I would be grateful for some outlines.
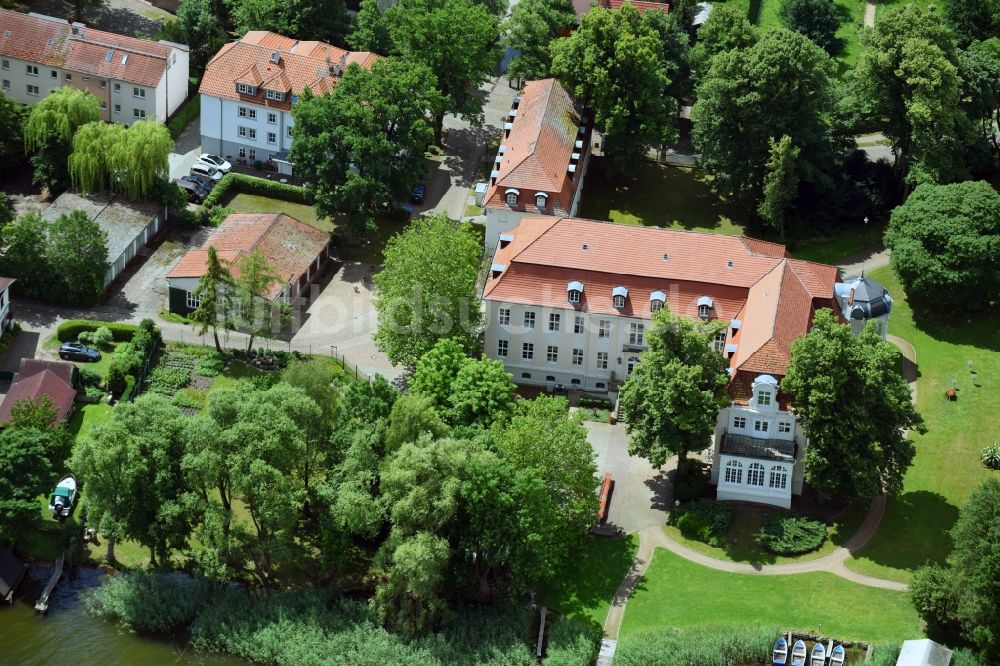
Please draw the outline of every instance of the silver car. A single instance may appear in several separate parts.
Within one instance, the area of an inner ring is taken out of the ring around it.
[[[215,181],[221,180],[224,174],[214,166],[208,163],[196,162],[191,168],[190,172],[191,174],[203,176]]]

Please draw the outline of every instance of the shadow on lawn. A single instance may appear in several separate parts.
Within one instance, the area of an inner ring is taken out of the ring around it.
[[[902,524],[895,521],[889,524],[884,518],[880,528],[881,536],[862,549],[851,553],[856,557],[864,558],[883,566],[911,572],[931,561],[943,562],[952,548],[952,540],[949,532],[959,516],[959,508],[946,500],[942,495],[927,491],[914,491],[890,498],[892,514],[908,516]],[[917,543],[907,542],[907,537],[919,534]]]
[[[1000,351],[1000,335],[997,335],[997,329],[1000,324],[1000,311],[983,310],[974,312],[969,316],[965,316],[953,309],[943,309],[939,303],[923,303],[909,300],[914,324],[923,332],[935,339],[943,342],[971,346],[992,351]]]

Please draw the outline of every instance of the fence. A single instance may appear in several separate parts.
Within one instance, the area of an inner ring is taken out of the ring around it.
[[[125,397],[126,401],[132,401],[142,393],[144,384],[149,372],[153,365],[153,361],[159,349],[163,343],[163,339],[159,333],[155,333],[153,343],[140,372],[136,379],[136,383]]]

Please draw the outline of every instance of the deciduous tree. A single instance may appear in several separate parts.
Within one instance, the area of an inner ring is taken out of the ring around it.
[[[724,390],[729,380],[726,370],[727,362],[712,346],[711,341],[716,329],[695,322],[671,312],[665,307],[653,315],[652,326],[647,335],[648,350],[641,354],[639,364],[626,380],[620,392],[620,402],[627,421],[630,454],[643,456],[656,468],[662,467],[672,455],[678,456],[678,472],[685,473],[687,454],[707,447],[715,426],[719,408],[726,402]]]
[[[4,275],[18,279],[13,286],[14,293],[30,298],[38,298],[46,294],[48,281],[51,277],[45,258],[46,233],[48,225],[38,212],[28,212],[5,224],[0,232],[3,251],[0,255],[0,269]]]
[[[57,302],[79,305],[91,305],[97,302],[104,289],[108,264],[108,237],[106,232],[81,209],[61,215],[48,226],[45,255],[47,265],[54,275],[49,283],[54,290],[48,297]]]
[[[797,419],[810,439],[805,455],[805,480],[823,495],[847,499],[867,499],[881,492],[896,493],[902,488],[902,480],[914,457],[914,447],[904,434],[906,430],[926,431],[922,419],[912,403],[909,387],[897,367],[898,351],[879,334],[874,322],[869,322],[860,336],[853,335],[849,326],[840,323],[830,310],[822,309],[816,312],[810,332],[793,342],[789,367],[781,389],[793,396]]]
[[[386,246],[383,270],[374,277],[376,288],[374,305],[379,317],[379,326],[375,338],[376,345],[395,363],[412,365],[440,339],[455,338],[467,349],[473,348],[473,334],[480,322],[481,314],[476,293],[476,282],[482,248],[480,243],[467,227],[440,215],[417,219],[402,233],[391,238]]]
[[[400,397],[395,403],[390,414],[385,436],[385,449],[387,454],[394,452],[403,444],[417,442],[421,436],[426,435],[433,439],[443,437],[448,431],[448,426],[438,414],[433,401],[429,396],[411,390]]]
[[[441,339],[417,360],[409,389],[427,396],[432,400],[434,406],[440,409],[448,407],[452,391],[452,386],[459,372],[471,359],[460,341],[453,339]]]
[[[515,388],[508,373],[501,361],[484,358],[470,361],[462,366],[451,386],[450,406],[449,413],[451,422],[455,425],[473,425],[488,427],[494,422],[505,417],[511,412],[514,403],[513,398]]]
[[[233,324],[248,333],[247,353],[253,349],[253,344],[257,336],[269,338],[275,337],[283,323],[284,304],[272,301],[270,293],[272,287],[283,282],[269,261],[260,251],[256,250],[242,258],[238,265],[238,275],[233,281]]]
[[[23,129],[28,113],[28,107],[17,102],[0,91],[0,173],[4,172],[13,165],[19,162],[24,157]]]
[[[344,0],[225,0],[232,18],[236,25],[237,31],[241,34],[254,30],[270,31],[304,40],[319,40],[342,46],[350,24],[350,20]]]
[[[777,141],[771,140],[766,172],[764,180],[763,198],[757,212],[766,223],[774,229],[783,241],[785,235],[785,219],[787,209],[797,196],[799,179],[797,164],[799,149],[792,144],[790,136],[784,135]]]
[[[47,453],[47,434],[34,428],[6,427],[0,434],[0,542],[12,545],[21,540],[39,518],[38,496],[50,492],[52,470]]]
[[[198,335],[203,335],[211,329],[217,352],[221,354],[223,350],[218,335],[219,325],[225,326],[229,321],[232,310],[233,284],[232,276],[228,268],[219,258],[215,247],[209,246],[207,252],[206,268],[194,291],[199,305],[188,315]]]
[[[759,37],[756,27],[748,21],[747,14],[739,6],[723,4],[714,6],[710,15],[699,31],[697,44],[691,49],[690,60],[692,68],[699,79],[706,74],[712,59],[716,54],[736,49],[745,49],[751,47]]]
[[[893,211],[885,240],[886,246],[891,249],[891,263],[912,302],[923,307],[986,308],[1000,296],[1000,261],[996,249],[1000,243],[1000,196],[988,183],[968,181],[949,185],[920,185],[907,200]]]
[[[576,19],[572,0],[524,0],[513,7],[506,27],[508,32],[503,41],[504,46],[518,52],[508,65],[507,76],[513,80],[532,80],[549,77],[551,72],[552,58],[550,46],[553,41],[569,33]]]
[[[967,50],[959,52],[959,73],[962,83],[962,96],[963,107],[970,120],[978,129],[980,136],[991,147],[994,158],[1000,158],[1000,137],[997,133],[996,129],[1000,120],[1000,38],[994,37],[985,41],[973,43]]]
[[[782,0],[779,12],[780,17],[786,28],[805,35],[819,46],[828,52],[833,53],[840,47],[835,35],[840,25],[840,20],[837,7],[832,0]]]
[[[392,42],[389,32],[388,23],[382,11],[379,7],[378,0],[361,0],[359,10],[355,18],[352,30],[347,40],[349,45],[356,50],[372,52],[382,54],[389,54],[392,48]]]
[[[77,128],[87,123],[97,121],[100,116],[100,102],[94,94],[72,87],[66,86],[55,89],[47,96],[32,106],[24,127],[25,150],[32,155],[35,182],[43,185],[53,194],[59,193],[69,185],[68,158],[71,151],[72,138]]]
[[[944,5],[945,15],[953,28],[960,45],[966,46],[976,41],[986,40],[997,36],[1000,32],[1000,0],[945,0]]]
[[[207,63],[225,41],[226,37],[213,10],[213,0],[181,0],[177,10],[176,22],[181,32],[180,36],[168,35],[188,45],[190,49],[190,67],[192,75],[198,76],[202,74]],[[163,27],[172,22],[168,20]]]

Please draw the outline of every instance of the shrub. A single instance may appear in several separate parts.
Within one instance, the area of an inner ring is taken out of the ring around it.
[[[206,377],[214,377],[219,375],[225,367],[226,361],[225,357],[217,352],[213,352],[210,356],[202,358],[198,363],[195,370],[197,374]]]
[[[90,385],[92,386],[84,386],[84,393],[87,397],[94,398],[103,398],[105,394],[104,390],[96,386]]]
[[[731,508],[728,504],[709,500],[699,500],[682,505],[671,512],[669,518],[670,523],[676,525],[685,537],[716,545],[720,544],[722,536],[730,524],[732,515]]]
[[[137,375],[141,370],[145,362],[145,355],[130,342],[126,342],[118,345],[111,360],[111,366],[119,366],[124,374],[128,374]]]
[[[677,526],[681,532],[686,538],[703,542],[707,542],[713,537],[710,530],[703,517],[695,512],[682,514],[677,522]]]
[[[179,390],[173,398],[173,404],[182,408],[191,408],[200,410],[205,408],[207,399],[207,394],[203,391],[198,390],[190,387],[186,387]]]
[[[990,469],[996,470],[1000,470],[1000,445],[996,442],[992,442],[989,446],[985,447],[982,451],[981,461],[983,465]]]
[[[649,664],[683,664],[687,666],[729,666],[733,664],[756,664],[771,663],[771,649],[775,639],[781,632],[778,628],[721,626],[682,629],[650,630],[628,635],[619,641],[615,656],[615,666],[645,666]]]
[[[85,387],[99,386],[103,383],[104,378],[99,372],[89,368],[83,367],[78,369],[78,374],[81,385]]]
[[[803,516],[776,514],[770,514],[765,519],[760,532],[760,543],[766,550],[779,555],[797,555],[815,550],[821,546],[826,537],[826,525],[821,521]]]
[[[128,374],[120,363],[116,363],[117,358],[113,358],[108,370],[107,377],[107,388],[114,396],[119,397],[126,391],[129,379],[132,379],[134,384],[134,379]]]
[[[180,574],[150,574],[134,572],[109,577],[106,582],[87,596],[84,601],[89,610],[100,617],[117,620],[126,630],[165,633],[173,633],[187,626],[194,618],[207,597],[209,586],[201,580]]]
[[[172,139],[176,140],[189,124],[199,117],[200,113],[200,95],[194,93],[175,115],[168,121],[167,127]]]
[[[78,341],[84,344],[100,349],[107,349],[111,344],[113,340],[113,335],[110,329],[103,325],[92,331],[84,331],[78,337]]]
[[[584,396],[579,399],[579,406],[582,408],[590,408],[608,410],[614,409],[611,401],[606,399]]]
[[[63,322],[58,326],[56,334],[57,338],[60,342],[69,342],[78,340],[81,333],[95,331],[102,326],[109,329],[115,342],[122,342],[131,341],[135,333],[140,327],[136,325],[116,322],[108,322],[93,320],[68,320]],[[151,333],[160,333],[157,327],[153,326]]]
[[[602,633],[600,629],[593,625],[588,625],[569,619],[564,619],[553,623],[548,631],[548,639],[545,658],[543,663],[547,666],[580,666],[593,664],[596,658]]]

